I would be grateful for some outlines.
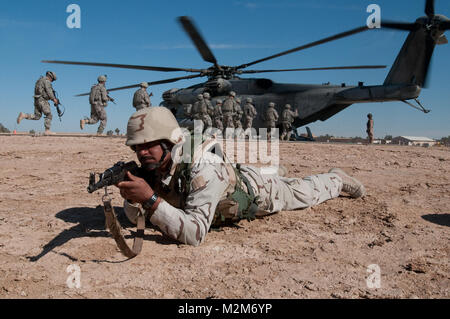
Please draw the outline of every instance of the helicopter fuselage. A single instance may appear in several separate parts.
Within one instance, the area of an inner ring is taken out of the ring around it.
[[[252,98],[253,104],[259,113],[252,123],[256,129],[266,127],[263,119],[263,115],[269,103],[272,102],[276,104],[276,108],[280,116],[286,104],[290,104],[294,110],[298,109],[299,117],[295,119],[294,126],[299,127],[318,120],[325,120],[354,103],[384,102],[413,99],[418,97],[421,89],[416,85],[387,85],[365,86],[361,83],[357,86],[336,85],[324,84],[320,85],[314,84],[293,84],[277,83],[265,78],[250,78],[246,79],[237,78],[226,81],[230,84],[226,94],[218,94],[208,89],[208,82],[195,85],[185,89],[173,89],[162,94],[165,101],[161,104],[174,110],[178,118],[184,118],[184,105],[195,103],[198,95],[207,92],[211,93],[213,106],[219,98],[222,102],[227,98],[230,91],[236,92],[237,98],[241,98],[241,108],[245,103],[247,98]]]

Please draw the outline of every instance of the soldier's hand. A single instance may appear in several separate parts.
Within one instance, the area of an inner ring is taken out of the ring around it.
[[[153,95],[152,91],[149,96],[152,97]]]
[[[59,105],[59,99],[54,99],[53,101],[55,106],[58,105]]]
[[[137,177],[133,175],[129,172],[127,172],[127,176],[129,180],[121,182],[116,185],[119,189],[122,197],[130,202],[135,203],[143,203],[149,199],[154,193],[153,189],[150,187],[144,179]]]

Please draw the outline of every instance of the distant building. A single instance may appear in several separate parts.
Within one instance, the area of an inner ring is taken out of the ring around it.
[[[400,145],[421,146],[433,146],[437,144],[437,141],[434,140],[430,138],[424,137],[404,136],[399,136],[392,139],[392,144]]]

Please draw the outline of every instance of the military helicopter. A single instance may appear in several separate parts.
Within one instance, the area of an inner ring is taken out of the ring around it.
[[[265,127],[262,116],[269,102],[274,102],[279,112],[283,110],[285,104],[291,104],[292,108],[299,110],[299,117],[295,119],[294,126],[299,127],[319,120],[324,121],[355,103],[401,101],[426,113],[430,112],[417,100],[423,87],[426,87],[427,76],[431,58],[436,44],[444,44],[448,42],[443,32],[450,29],[450,19],[434,12],[434,0],[427,0],[425,6],[426,16],[418,18],[414,23],[408,23],[389,21],[381,21],[381,27],[410,32],[394,63],[382,85],[366,86],[361,82],[356,86],[337,85],[283,84],[264,78],[241,78],[237,75],[273,72],[284,72],[318,70],[385,68],[387,66],[373,65],[273,70],[245,70],[251,66],[275,58],[369,30],[368,26],[363,26],[257,60],[236,66],[221,66],[189,17],[184,16],[179,18],[180,23],[193,42],[203,59],[213,65],[206,69],[200,69],[165,67],[66,61],[41,61],[50,63],[121,68],[169,72],[183,71],[195,74],[186,76],[148,82],[149,86],[203,77],[207,77],[207,81],[182,89],[172,89],[163,93],[161,105],[170,108],[181,122],[186,122],[182,106],[194,103],[198,94],[209,92],[212,98],[213,106],[217,99],[226,99],[230,91],[234,91],[244,103],[246,98],[251,98],[259,114],[253,123],[256,129]],[[108,92],[136,88],[139,84],[109,89]],[[85,93],[77,96],[89,95]],[[410,100],[416,101],[414,105]]]

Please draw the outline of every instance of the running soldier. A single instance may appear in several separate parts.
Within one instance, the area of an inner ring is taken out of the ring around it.
[[[223,113],[223,120],[224,132],[223,134],[225,138],[233,137],[232,136],[235,128],[234,121],[235,100],[236,93],[234,91],[230,91],[229,95],[228,96],[223,103],[222,111]]]
[[[191,111],[194,120],[197,120],[202,121],[202,127],[203,125],[202,131],[204,131],[207,129],[212,127],[212,121],[208,113],[208,108],[207,104],[204,99],[204,97],[201,93],[197,95],[197,100],[194,104],[192,108],[192,113]]]
[[[48,101],[53,101],[55,107],[59,105],[59,101],[56,97],[51,83],[57,80],[55,73],[51,71],[47,71],[45,77],[41,76],[38,80],[35,85],[34,106],[34,114],[29,114],[20,112],[17,119],[17,125],[24,119],[31,120],[40,120],[43,113],[45,118],[44,122],[45,132],[44,134],[55,134],[50,131],[51,127],[52,115],[50,105]]]
[[[290,104],[286,104],[282,114],[282,120],[281,118],[282,124],[282,133],[280,139],[283,140],[289,141],[292,133],[292,122],[293,124],[295,118],[298,117],[298,111],[297,109],[295,113],[291,110],[291,106]]]
[[[267,139],[270,140],[272,139],[276,126],[279,117],[278,113],[275,108],[275,103],[271,102],[270,102],[265,114],[265,119],[267,130]]]
[[[246,133],[246,136],[251,131],[253,124],[253,120],[255,119],[257,115],[257,111],[254,105],[252,104],[253,102],[252,98],[248,98],[246,99],[246,103],[244,106],[244,110],[243,110],[245,118],[244,119],[244,129]]]
[[[91,105],[91,118],[80,119],[80,127],[83,131],[85,124],[93,125],[101,121],[97,131],[97,135],[102,135],[107,123],[107,115],[105,109],[107,106],[108,101],[114,102],[114,99],[110,98],[106,89],[105,84],[107,80],[106,75],[102,75],[98,77],[98,84],[93,86],[90,93],[89,101]]]
[[[147,82],[142,82],[140,85],[140,89],[137,90],[134,95],[133,100],[133,107],[135,107],[137,111],[142,109],[146,107],[150,107],[151,105],[150,97],[153,96],[153,92],[151,95],[148,94],[147,89],[149,86]]]
[[[223,123],[222,102],[222,100],[218,99],[217,101],[216,99],[216,104],[214,108],[214,116],[213,114],[214,127],[215,127],[221,131],[223,135],[223,128],[224,130]]]

